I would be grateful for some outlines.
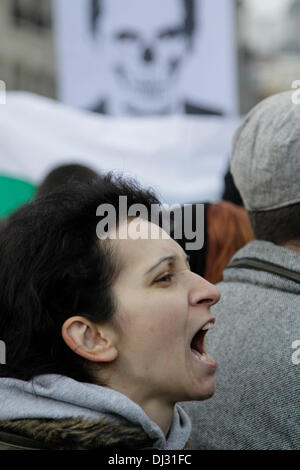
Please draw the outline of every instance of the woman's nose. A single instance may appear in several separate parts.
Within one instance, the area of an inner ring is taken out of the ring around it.
[[[190,303],[193,305],[201,304],[205,303],[210,307],[215,304],[220,300],[221,296],[219,291],[214,284],[209,282],[202,277],[198,275],[193,273],[195,277],[193,282],[193,286],[190,292]]]

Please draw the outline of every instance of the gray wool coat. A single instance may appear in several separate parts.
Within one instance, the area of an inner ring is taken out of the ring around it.
[[[191,417],[193,426],[192,441],[192,449],[231,449],[235,450],[262,449],[300,449],[300,283],[278,275],[254,269],[235,267],[224,270],[224,280],[217,286],[222,296],[221,301],[211,309],[216,318],[215,328],[206,336],[206,349],[218,363],[216,375],[216,394],[208,401],[181,404]],[[268,261],[300,274],[300,253],[263,241],[253,241],[237,252],[232,261],[247,257]]]

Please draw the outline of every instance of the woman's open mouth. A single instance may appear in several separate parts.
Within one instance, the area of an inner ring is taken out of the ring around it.
[[[200,329],[197,332],[194,336],[191,342],[191,350],[194,355],[198,360],[211,364],[216,364],[216,363],[210,355],[206,352],[205,347],[205,336],[208,330],[210,330],[214,328],[214,322],[211,321],[207,323]]]

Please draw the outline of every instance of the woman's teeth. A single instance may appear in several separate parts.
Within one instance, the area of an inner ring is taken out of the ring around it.
[[[210,322],[208,323],[201,328],[201,330],[209,330],[214,328],[214,323],[212,322]]]
[[[207,353],[203,353],[202,355],[201,353],[200,359],[203,361],[208,361],[208,362],[213,360],[213,358]]]
[[[206,361],[208,362],[213,361],[213,358],[207,353],[202,353],[202,354],[195,350],[193,350],[194,354],[202,361]]]

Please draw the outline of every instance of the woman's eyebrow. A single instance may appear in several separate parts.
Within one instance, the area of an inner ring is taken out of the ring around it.
[[[168,261],[171,263],[172,262],[174,263],[175,261],[179,260],[179,256],[175,255],[168,255],[159,259],[158,262],[153,265],[145,274],[146,275],[150,273],[151,272],[162,263]],[[188,265],[189,263],[189,255],[188,257],[187,255],[185,260]]]

